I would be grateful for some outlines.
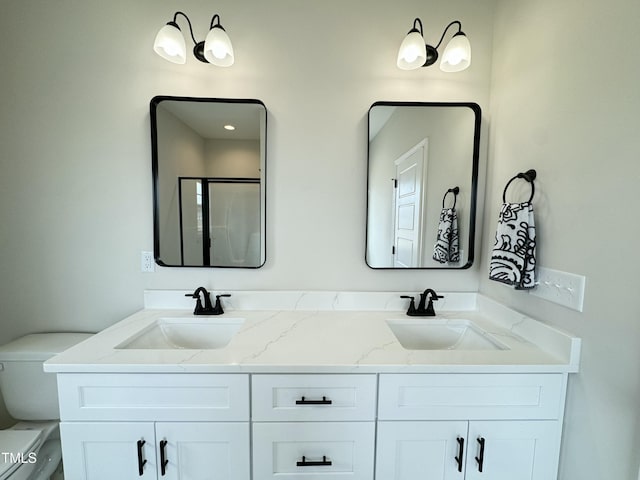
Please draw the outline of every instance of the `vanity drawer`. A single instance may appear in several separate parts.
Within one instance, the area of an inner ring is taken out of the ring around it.
[[[309,423],[300,422],[296,423],[253,423],[253,480],[270,480],[286,477],[290,477],[299,480],[371,480],[373,476],[375,422],[343,422]]]
[[[98,421],[118,420],[183,421],[249,421],[249,376],[241,374],[58,374],[58,385],[61,421],[87,420]]]
[[[359,374],[329,375],[252,375],[252,417],[254,421],[332,421],[355,420],[374,420],[376,405],[376,376]]]
[[[561,417],[564,398],[566,376],[562,374],[396,374],[392,375],[382,374],[380,378],[378,418],[382,420],[449,420],[462,419],[466,420],[487,419],[556,419]]]

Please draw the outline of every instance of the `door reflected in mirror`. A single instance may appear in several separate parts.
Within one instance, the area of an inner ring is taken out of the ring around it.
[[[473,264],[481,110],[476,103],[375,102],[369,110],[368,181],[366,250],[365,259],[370,268],[468,268]]]
[[[183,97],[155,97],[151,102],[151,116],[154,192],[154,246],[156,262],[160,265],[182,267],[222,267],[257,268],[263,265],[266,257],[265,234],[266,113],[264,103],[256,100],[219,99]]]

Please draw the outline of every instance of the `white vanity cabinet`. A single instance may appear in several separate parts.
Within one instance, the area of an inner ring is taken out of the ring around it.
[[[69,479],[90,480],[134,479],[139,478],[177,480],[183,478],[196,479],[249,480],[249,423],[195,422],[160,422],[156,423],[122,422],[62,422],[61,427],[65,460],[65,473]]]
[[[392,480],[406,480],[419,478],[512,480],[520,479],[547,480],[556,479],[566,383],[565,374],[399,374],[380,376],[376,464],[376,477]]]
[[[557,472],[567,374],[457,373],[435,374],[139,374],[62,374],[58,374],[63,452],[67,477],[76,480],[147,479],[268,480],[290,476],[299,480],[370,480],[374,478],[388,480],[412,480],[419,477],[464,480],[554,480]]]
[[[551,480],[556,479],[567,374],[460,373],[426,374],[203,374],[189,373],[167,374],[62,374],[57,374],[60,399],[62,446],[67,477],[76,480],[146,479],[239,480],[271,480],[288,477],[304,480],[371,480],[375,478],[387,480],[413,480],[417,478],[440,478],[446,480]]]
[[[202,374],[58,374],[61,417],[61,434],[66,477],[75,480],[90,480],[135,479],[139,478],[176,480],[180,478],[228,480],[250,480],[249,375]]]
[[[372,480],[374,473],[374,461],[376,394],[377,379],[375,374],[313,375],[252,375],[253,480],[272,480],[286,476],[300,480]]]

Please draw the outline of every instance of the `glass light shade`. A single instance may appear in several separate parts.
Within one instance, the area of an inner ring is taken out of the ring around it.
[[[445,48],[440,65],[440,69],[445,72],[458,72],[464,70],[470,66],[471,62],[471,49],[469,41],[465,34],[460,32],[451,39]]]
[[[405,70],[411,70],[424,66],[427,57],[425,41],[420,33],[416,30],[412,30],[404,39],[398,51],[397,64],[398,68]]]
[[[209,32],[205,40],[204,51],[204,55],[208,62],[215,65],[225,67],[233,65],[234,61],[234,56],[232,44],[226,32],[220,26],[214,26]]]
[[[163,58],[173,63],[180,64],[186,64],[186,48],[184,38],[179,28],[173,23],[169,23],[161,28],[156,37],[153,48],[156,53]]]

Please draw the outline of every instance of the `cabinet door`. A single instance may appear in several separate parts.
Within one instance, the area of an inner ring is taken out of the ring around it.
[[[376,478],[388,480],[405,480],[428,479],[459,480],[464,478],[464,472],[466,445],[458,440],[466,442],[468,422],[464,421],[435,421],[391,422],[383,421],[378,423],[376,462]]]
[[[67,423],[63,422],[60,424],[65,475],[66,478],[77,480],[113,480],[156,479],[156,455],[153,423],[97,423],[85,422]]]
[[[163,422],[156,424],[157,453],[159,474],[158,478],[169,480],[250,480],[250,446],[248,422],[227,423],[213,422],[181,422],[175,423]],[[161,459],[167,462],[163,470]]]
[[[478,480],[490,478],[492,480],[547,480],[557,478],[560,426],[557,421],[473,421],[469,427],[469,441],[467,457],[466,480]],[[484,450],[480,444],[484,440]],[[482,473],[480,469],[480,461],[482,465]]]

